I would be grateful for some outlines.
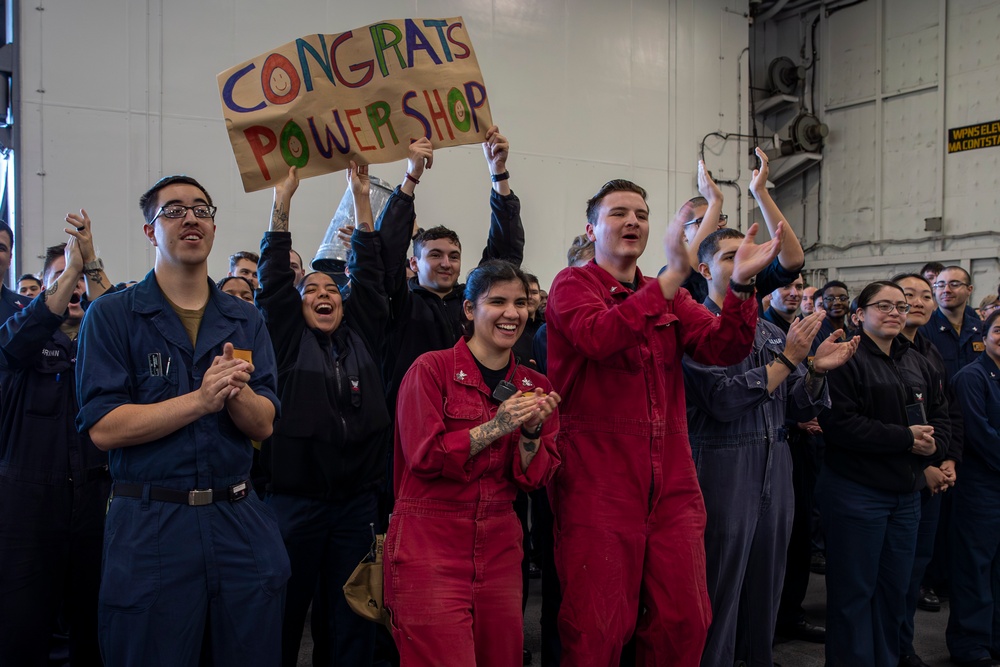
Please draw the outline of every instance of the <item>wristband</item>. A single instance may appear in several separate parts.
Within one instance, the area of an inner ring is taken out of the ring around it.
[[[797,367],[782,353],[780,352],[775,355],[775,359],[781,363],[788,368],[791,372],[795,372]]]
[[[496,183],[501,181],[508,180],[510,177],[509,171],[505,171],[498,174],[492,174],[491,177],[492,182]]]
[[[537,428],[533,431],[529,431],[522,425],[520,430],[523,437],[529,440],[536,440],[540,437],[543,428],[543,424],[539,424]]]
[[[807,363],[808,373],[816,377],[825,377],[827,374],[827,372],[821,372],[816,370],[812,358]]]
[[[744,285],[736,283],[733,279],[730,279],[729,286],[733,292],[741,294],[751,294],[755,292],[755,278],[751,278],[749,283]]]
[[[405,174],[405,178],[415,184],[419,184],[420,182],[418,179],[414,177],[407,171]]]
[[[98,257],[93,260],[89,262],[84,263],[83,268],[84,272],[96,270],[104,271],[105,267],[102,259]]]

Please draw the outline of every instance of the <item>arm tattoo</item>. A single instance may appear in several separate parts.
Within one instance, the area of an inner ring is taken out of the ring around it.
[[[494,419],[489,421],[470,431],[470,458],[476,455],[486,448],[495,440],[504,435],[513,431],[517,426],[508,412],[501,407]],[[478,434],[474,432],[478,430]]]
[[[272,231],[288,231],[288,213],[280,202],[275,202],[272,213],[271,222]]]
[[[92,269],[84,272],[88,280],[96,284],[97,286],[104,287],[102,276],[101,278],[102,270],[100,269]]]
[[[51,286],[47,289],[45,293],[46,297],[52,296],[57,292],[59,282],[57,278],[53,282]]]

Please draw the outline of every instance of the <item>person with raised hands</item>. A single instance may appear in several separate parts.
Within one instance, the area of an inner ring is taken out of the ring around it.
[[[830,405],[825,374],[852,358],[858,343],[836,344],[837,334],[820,344],[814,356],[806,361],[824,315],[817,313],[789,323],[787,333],[762,317],[757,321],[752,353],[740,362],[725,367],[684,359],[684,372],[689,433],[694,462],[707,512],[705,539],[708,590],[713,617],[701,663],[702,667],[728,667],[740,661],[750,664],[771,664],[771,648],[783,584],[785,557],[790,538],[794,506],[791,454],[787,440],[786,420],[806,422]],[[745,239],[736,229],[719,229],[701,243],[699,271],[709,283],[709,296],[704,305],[714,315],[720,314],[733,270],[733,258]],[[738,614],[741,604],[753,609],[750,615]]]
[[[306,274],[297,289],[291,262],[290,202],[299,184],[296,167],[290,168],[287,177],[275,187],[270,224],[262,239],[259,271],[261,286],[256,302],[262,312],[275,349],[282,414],[275,424],[273,436],[261,444],[261,464],[267,480],[266,503],[275,511],[291,566],[282,630],[282,665],[295,667],[309,604],[313,604],[312,636],[332,654],[328,658],[337,665],[372,665],[376,626],[351,611],[340,589],[368,550],[372,538],[370,525],[377,522],[377,491],[384,474],[389,442],[390,419],[382,389],[380,365],[388,313],[381,261],[380,234],[373,230],[368,167],[351,162],[346,174],[354,201],[356,225],[351,236],[350,274],[351,298],[344,300],[332,276],[316,271]]]
[[[414,362],[401,384],[396,417],[394,483],[396,502],[385,542],[385,605],[392,618],[392,632],[404,667],[481,665],[510,667],[522,664],[523,630],[521,599],[522,530],[512,504],[518,489],[529,491],[549,483],[560,462],[554,439],[559,428],[555,410],[561,399],[544,377],[516,360],[511,351],[528,318],[528,282],[525,275],[510,262],[492,259],[470,272],[463,304],[469,334],[450,349],[424,353]]]
[[[106,518],[104,556],[98,607],[100,649],[106,665],[195,665],[202,658],[219,667],[279,663],[282,607],[289,571],[288,560],[275,517],[251,489],[252,441],[269,437],[278,408],[274,352],[262,317],[253,305],[222,293],[208,277],[208,258],[214,244],[216,208],[206,190],[190,176],[176,175],[163,178],[140,197],[144,234],[155,250],[154,269],[137,285],[93,301],[81,328],[76,387],[81,406],[76,426],[107,454],[113,485]]]
[[[704,533],[705,510],[687,439],[681,357],[685,352],[700,363],[728,365],[740,362],[752,350],[757,314],[752,278],[774,260],[781,247],[783,224],[769,243],[754,245],[755,223],[733,257],[732,280],[727,287],[720,318],[712,315],[679,286],[690,272],[682,220],[675,218],[667,228],[664,244],[668,266],[656,279],[643,276],[637,265],[649,238],[649,210],[644,189],[628,180],[616,179],[605,184],[586,204],[586,233],[594,243],[595,261],[559,272],[551,288],[547,310],[549,378],[561,396],[559,441],[564,466],[548,488],[556,525],[555,557],[563,592],[559,618],[563,663],[581,667],[616,664],[626,641],[636,633],[638,665],[698,665],[712,613],[705,587]]]
[[[56,617],[62,613],[69,631],[69,657],[72,664],[100,665],[97,608],[105,509],[110,485],[106,454],[97,449],[86,434],[78,434],[74,422],[79,407],[74,379],[78,360],[77,335],[84,315],[83,296],[89,288],[94,299],[105,291],[84,277],[84,236],[74,225],[65,244],[48,247],[42,273],[46,290],[0,325],[0,508],[0,600],[0,664],[33,665],[47,664]]]

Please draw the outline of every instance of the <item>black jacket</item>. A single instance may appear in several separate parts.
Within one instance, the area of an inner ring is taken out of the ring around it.
[[[886,356],[866,333],[861,333],[862,338],[857,352],[846,364],[830,372],[828,378],[832,407],[823,411],[818,418],[826,440],[825,463],[835,472],[861,484],[897,493],[913,492],[926,486],[923,470],[930,462],[941,459],[947,452],[951,433],[947,402],[940,379],[928,361],[915,350],[902,335],[892,341],[890,356]],[[907,404],[924,403],[928,423],[935,428],[934,436],[939,450],[928,458],[910,452],[914,440],[907,416]]]
[[[382,235],[382,253],[385,269],[385,284],[390,303],[391,318],[388,336],[387,358],[383,370],[389,406],[394,409],[398,388],[405,374],[417,357],[424,353],[453,347],[463,334],[462,325],[465,320],[463,308],[465,285],[459,284],[443,298],[419,286],[415,278],[406,283],[405,268],[415,216],[414,198],[404,193],[397,187],[375,225]],[[481,262],[491,259],[505,259],[519,266],[523,257],[524,233],[520,215],[520,202],[513,193],[503,197],[491,189],[491,224],[486,246],[483,251]]]
[[[3,398],[0,413],[0,477],[48,485],[65,485],[70,478],[106,477],[108,456],[94,446],[87,435],[78,433],[75,424],[78,405],[75,380],[77,343],[59,329],[65,318],[51,313],[43,297],[39,296],[0,325],[0,394]]]
[[[951,421],[950,428],[950,439],[947,451],[934,459],[939,462],[949,459],[959,462],[963,461],[964,441],[964,429],[962,411],[956,397],[954,387],[947,381],[947,369],[944,359],[936,347],[927,336],[918,330],[913,343],[913,347],[930,362],[944,386],[949,408],[948,413]]]
[[[290,232],[266,232],[262,241],[259,269],[261,288],[257,298],[275,348],[278,371],[278,394],[282,408],[271,438],[262,443],[261,460],[271,492],[329,500],[347,498],[362,490],[375,488],[384,475],[391,421],[384,401],[380,364],[388,306],[384,292],[379,233],[355,231],[352,240],[354,251],[350,266],[351,294],[344,304],[344,318],[332,337],[307,327],[302,311],[301,297],[293,283],[294,277],[289,264]]]

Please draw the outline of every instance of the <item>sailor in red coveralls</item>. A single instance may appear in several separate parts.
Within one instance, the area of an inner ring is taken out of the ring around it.
[[[718,319],[678,286],[689,274],[689,261],[683,238],[683,219],[670,224],[664,243],[669,267],[656,279],[644,277],[636,266],[650,233],[645,189],[626,180],[612,180],[587,202],[587,234],[595,243],[595,260],[585,266],[565,268],[554,280],[547,305],[549,377],[561,396],[559,446],[563,464],[549,488],[556,525],[556,562],[563,594],[559,620],[563,664],[579,667],[617,665],[623,644],[636,632],[638,665],[694,666],[699,664],[711,616],[706,584],[704,540],[705,510],[688,442],[681,360],[685,352],[701,363],[728,366],[739,362],[751,351],[757,317],[753,277],[778,255],[784,225],[779,225],[774,239],[763,246],[752,243],[758,225],[752,226],[734,258],[733,277]]]
[[[516,667],[522,664],[521,568],[523,532],[512,505],[517,489],[532,490],[547,484],[560,461],[554,445],[559,420],[553,414],[559,399],[544,376],[519,364],[510,350],[526,326],[528,286],[524,274],[511,263],[495,259],[482,264],[468,276],[463,309],[472,326],[472,337],[460,339],[453,348],[426,353],[417,358],[402,380],[397,407],[394,478],[396,501],[385,544],[385,604],[392,614],[393,634],[404,667]]]

